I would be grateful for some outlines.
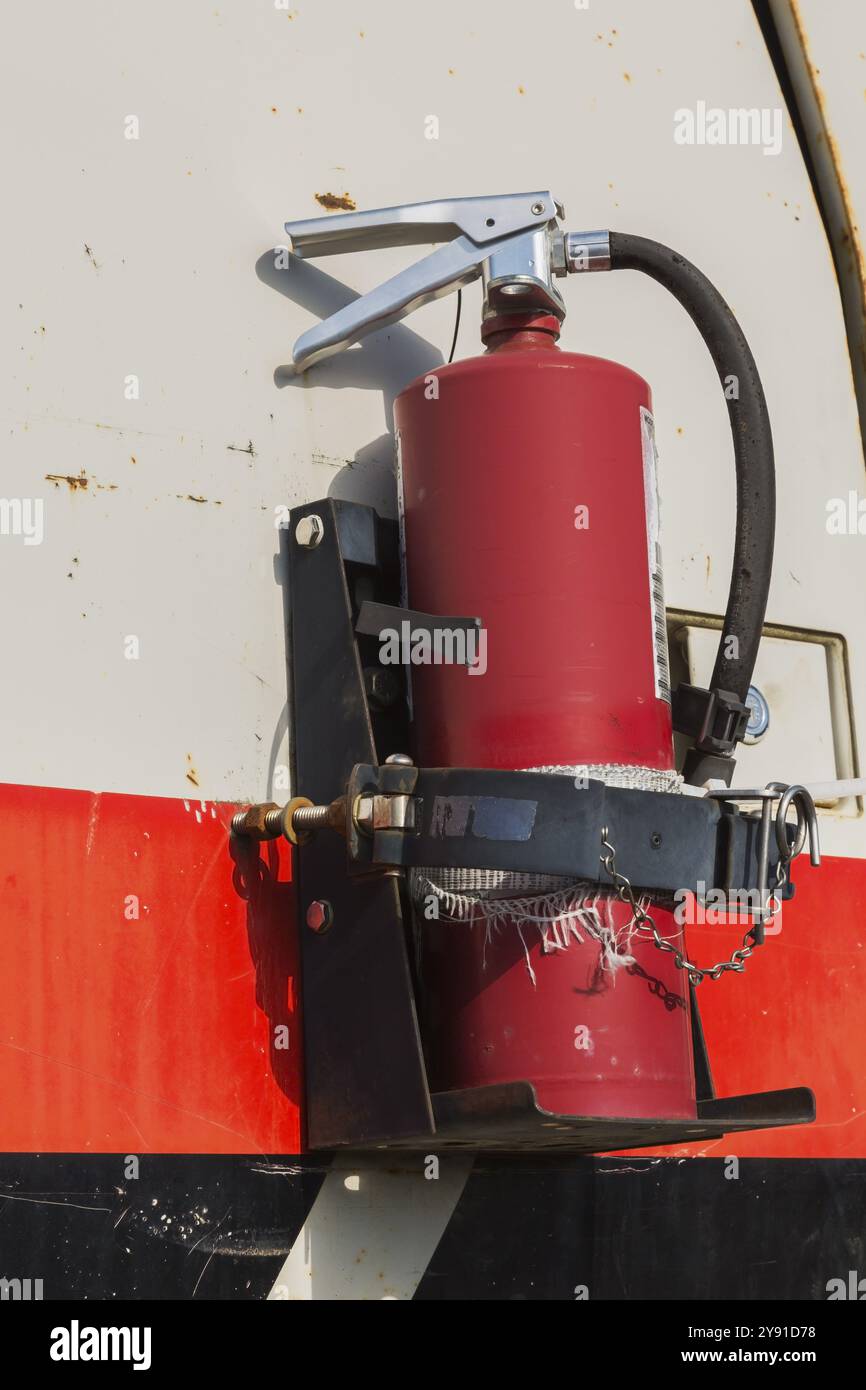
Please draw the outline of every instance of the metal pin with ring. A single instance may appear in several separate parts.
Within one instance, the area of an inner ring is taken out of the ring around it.
[[[785,884],[791,862],[802,852],[808,832],[811,864],[817,868],[821,862],[817,816],[812,796],[803,785],[771,782],[761,789],[722,789],[709,791],[708,796],[718,800],[745,801],[759,800],[762,804],[758,848],[758,878],[760,902],[753,934],[755,945],[763,944],[766,924],[779,908],[770,908],[771,902],[779,902],[778,893]],[[778,800],[775,816],[775,837],[779,855],[776,886],[772,889],[768,882],[770,837],[773,818],[772,803]],[[787,816],[792,804],[796,813],[796,829],[793,841],[788,840]]]

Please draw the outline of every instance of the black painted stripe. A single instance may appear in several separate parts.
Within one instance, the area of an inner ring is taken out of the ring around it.
[[[125,1177],[126,1159],[121,1155],[6,1155],[0,1155],[0,1272],[6,1279],[41,1279],[43,1299],[265,1299],[317,1195],[327,1168],[327,1160],[221,1156],[140,1155],[138,1179]]]

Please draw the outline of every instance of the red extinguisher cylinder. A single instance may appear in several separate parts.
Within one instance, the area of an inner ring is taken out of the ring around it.
[[[674,767],[670,707],[659,639],[654,460],[648,457],[651,401],[648,383],[625,366],[557,349],[553,332],[534,327],[493,333],[486,355],[450,365],[412,383],[394,404],[407,604],[412,610],[480,618],[484,629],[474,668],[448,663],[411,666],[415,757],[424,766],[561,769],[603,764],[668,772]],[[533,921],[453,920],[445,913],[437,920],[419,919],[422,947],[422,1018],[432,1086],[441,1091],[522,1079],[532,1080],[541,1106],[563,1114],[692,1117],[695,1107],[687,990],[670,957],[633,935],[628,960],[612,967],[596,939],[576,923],[565,948]],[[608,898],[598,909],[610,925],[626,926],[629,909]],[[682,939],[672,915],[653,909],[663,935]]]

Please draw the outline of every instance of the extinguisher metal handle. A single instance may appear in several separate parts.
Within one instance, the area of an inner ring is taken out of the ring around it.
[[[531,303],[564,317],[564,305],[550,278],[565,270],[557,219],[564,211],[548,191],[491,197],[451,199],[285,223],[293,254],[301,259],[382,248],[440,242],[447,243],[302,334],[293,348],[293,364],[299,372],[328,356],[341,351],[368,334],[400,320],[410,312],[485,276],[485,300],[492,313],[504,284],[514,284]]]
[[[284,227],[291,240],[291,251],[302,259],[383,248],[438,243],[466,236],[480,246],[488,246],[504,238],[563,216],[563,209],[548,191],[514,194],[437,200],[288,222]]]

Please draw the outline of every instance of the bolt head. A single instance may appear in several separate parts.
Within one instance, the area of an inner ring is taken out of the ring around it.
[[[297,524],[295,532],[296,543],[301,547],[312,549],[319,545],[324,535],[324,524],[321,517],[316,514],[310,514],[300,519]]]
[[[385,758],[386,765],[394,765],[410,767],[414,765],[412,759],[409,755],[400,753],[394,753]]]
[[[325,900],[313,900],[307,907],[305,919],[309,929],[318,934],[326,932],[333,923],[333,910],[331,904]]]

